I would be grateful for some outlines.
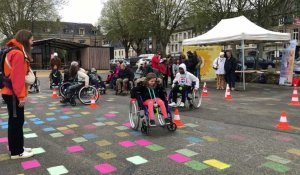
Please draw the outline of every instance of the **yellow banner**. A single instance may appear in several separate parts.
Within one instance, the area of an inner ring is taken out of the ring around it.
[[[208,80],[215,79],[216,76],[215,71],[212,67],[213,67],[213,62],[219,55],[222,49],[222,47],[220,46],[183,46],[183,52],[187,59],[187,53],[188,51],[192,51],[192,52],[196,51],[197,55],[197,56],[202,58],[201,73],[201,79],[204,80]]]

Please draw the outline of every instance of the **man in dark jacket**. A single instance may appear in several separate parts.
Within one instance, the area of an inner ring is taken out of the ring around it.
[[[187,67],[187,71],[195,75],[196,71],[196,67],[198,63],[198,61],[197,57],[195,57],[193,53],[190,51],[187,52],[188,57],[188,61],[187,59],[185,63]]]
[[[232,57],[232,53],[229,51],[227,51],[225,57],[226,57],[226,61],[224,67],[225,71],[225,75],[226,83],[229,84],[230,89],[233,91],[235,90],[235,73],[237,65],[236,60],[236,59]]]
[[[128,68],[127,69],[124,63],[122,63],[120,67],[120,68],[117,81],[116,80],[117,88],[117,93],[122,93],[120,92],[126,91],[126,87],[128,83],[131,78],[132,74]]]

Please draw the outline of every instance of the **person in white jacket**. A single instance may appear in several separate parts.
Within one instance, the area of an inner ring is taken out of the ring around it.
[[[64,98],[59,102],[63,103],[67,102],[73,99],[71,99],[72,94],[74,94],[76,90],[77,90],[83,86],[88,87],[89,85],[89,76],[85,73],[83,69],[80,69],[79,64],[78,62],[74,61],[71,63],[70,72],[70,78],[72,79],[71,83],[73,83],[69,86],[67,88],[65,91],[65,98]]]
[[[172,103],[168,104],[170,105],[168,106],[175,107],[179,105],[179,107],[184,107],[184,106],[186,99],[186,93],[187,91],[191,91],[193,82],[195,82],[194,92],[195,90],[196,92],[199,88],[199,79],[191,73],[186,70],[186,65],[184,64],[180,64],[179,67],[179,71],[176,75],[175,79],[173,80],[172,91],[173,95],[172,99]],[[177,94],[179,93],[183,94],[182,95],[181,103],[179,104],[175,103],[177,100]]]
[[[224,90],[225,88],[224,89],[225,75],[225,71],[224,67],[226,60],[225,55],[224,57],[225,53],[224,52],[220,52],[220,53],[219,57],[214,60],[213,64],[213,68],[216,70],[217,82],[216,81],[217,90],[222,90],[220,89]]]

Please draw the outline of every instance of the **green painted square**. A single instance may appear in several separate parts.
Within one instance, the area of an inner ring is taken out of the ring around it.
[[[79,143],[85,142],[88,141],[88,140],[82,137],[80,137],[72,139],[74,142]]]
[[[145,147],[153,151],[158,151],[166,149],[165,148],[161,146],[156,144],[153,144]]]
[[[23,128],[23,131],[24,133],[31,132],[33,131],[29,128]]]
[[[186,162],[185,165],[195,170],[200,171],[208,168],[210,167],[200,162],[193,160],[192,161]]]
[[[96,122],[98,123],[93,123],[93,125],[98,126],[103,126],[107,125],[101,122]]]
[[[182,149],[175,151],[175,152],[179,153],[188,157],[191,157],[197,155],[199,154],[195,152],[188,149]]]
[[[274,162],[268,162],[262,165],[262,166],[266,167],[278,172],[283,173],[284,173],[290,170],[290,168],[284,165]]]
[[[43,148],[39,147],[40,148],[36,148],[32,149],[32,152],[35,154],[33,155],[41,154],[46,152]]]
[[[72,110],[79,110],[81,109],[77,107],[73,107],[75,108],[72,108]]]
[[[8,119],[10,117],[7,115],[5,115],[0,118],[2,119]]]
[[[26,134],[25,133],[24,138],[28,139],[29,138],[34,138],[38,137],[36,133],[29,133],[31,134]]]
[[[47,116],[51,116],[55,115],[55,113],[46,113]]]
[[[130,129],[128,127],[124,126],[123,126],[114,127],[117,129],[120,130],[125,130]]]
[[[142,157],[138,156],[133,156],[135,157],[126,158],[126,160],[136,165],[138,165],[143,164],[149,162],[147,160]]]
[[[61,165],[61,166],[52,167],[47,169],[47,170],[50,174],[51,175],[58,175],[67,174],[69,172],[65,167]]]
[[[188,124],[186,124],[184,125],[192,128],[200,126],[195,124],[190,123],[186,123]]]
[[[64,135],[60,133],[53,133],[49,135],[52,136],[54,138],[63,137]]]
[[[182,134],[187,134],[188,132],[188,131],[180,129],[176,130],[177,133]]]
[[[284,158],[282,158],[280,157],[275,155],[271,155],[265,158],[274,162],[276,162],[282,164],[287,164],[291,162],[292,161]]]

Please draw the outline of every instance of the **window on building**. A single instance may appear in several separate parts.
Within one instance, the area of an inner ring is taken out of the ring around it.
[[[63,29],[63,31],[65,34],[69,33],[69,30],[67,29]]]
[[[278,25],[279,23],[279,26],[283,26],[284,24],[284,18],[280,18],[279,21]]]
[[[175,41],[178,41],[178,34],[176,34],[175,37]]]
[[[177,40],[182,41],[182,33],[179,33],[178,37],[180,38]]]
[[[87,41],[84,40],[79,40],[79,43],[83,44]]]
[[[187,39],[187,36],[185,32],[183,35],[183,39]]]
[[[81,28],[79,30],[79,35],[85,35],[85,29]]]
[[[50,33],[51,31],[51,29],[49,28],[44,28],[44,32],[46,33]]]
[[[172,48],[171,51],[174,52],[174,45],[172,45],[171,48]]]
[[[119,56],[121,56],[121,51],[119,51]]]
[[[297,28],[296,27],[293,31],[293,39],[295,40],[299,40],[299,29]]]
[[[192,32],[188,32],[188,38],[192,38]]]
[[[175,47],[175,52],[178,52],[178,44],[176,44]]]
[[[171,41],[174,41],[174,35],[171,36]]]

